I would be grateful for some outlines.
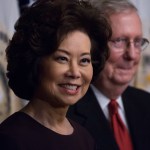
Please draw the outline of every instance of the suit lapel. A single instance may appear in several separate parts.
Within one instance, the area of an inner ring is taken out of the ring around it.
[[[141,111],[142,106],[141,101],[142,99],[139,97],[138,92],[139,91],[135,91],[134,88],[128,87],[126,91],[124,92],[123,97],[123,102],[126,116],[130,133],[131,134],[131,138],[133,142],[133,146],[134,146],[136,150],[142,150],[147,149],[146,147],[145,138],[146,138],[144,133],[143,130],[146,130],[146,126],[144,124],[148,123],[148,121],[144,121],[145,113],[143,113],[143,108]],[[149,140],[148,144],[150,142]]]
[[[112,131],[111,131],[109,123],[103,113],[102,110],[99,105],[93,92],[91,88],[89,88],[89,90],[82,100],[80,100],[79,105],[77,103],[76,109],[77,107],[77,112],[78,116],[82,117],[82,123],[80,122],[83,126],[87,128],[95,138],[97,140],[97,144],[98,142],[101,148],[102,147],[105,149],[109,150],[109,149],[113,150],[117,150],[118,149],[114,139]]]
[[[122,98],[128,125],[131,136],[132,142],[133,140],[133,145],[135,150],[149,150],[150,148],[150,129],[149,131],[150,123],[150,94],[134,88],[128,87],[124,93],[123,94]],[[90,131],[93,136],[97,142],[98,144],[98,150],[118,150],[117,146],[114,139],[112,132],[110,129],[109,124],[104,115],[99,105],[91,88],[90,87],[86,95],[77,103],[72,107],[71,108],[69,112],[69,116],[74,120],[78,122]]]

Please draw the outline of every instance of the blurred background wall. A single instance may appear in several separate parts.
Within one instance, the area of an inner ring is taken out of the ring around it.
[[[10,114],[16,110],[17,106],[18,104],[19,106],[19,101],[17,102],[18,99],[14,94],[8,87],[7,84],[7,80],[5,75],[6,71],[6,66],[5,49],[8,44],[10,38],[11,40],[12,35],[14,31],[14,24],[19,16],[20,14],[17,0],[0,0],[0,121],[1,121]]]
[[[143,50],[143,54],[137,75],[135,79],[134,86],[147,90],[149,93],[150,91],[150,44],[144,52]],[[145,37],[149,39],[150,42],[150,1],[148,0],[131,0],[137,7],[139,11],[139,13],[141,17],[143,25],[143,33]]]

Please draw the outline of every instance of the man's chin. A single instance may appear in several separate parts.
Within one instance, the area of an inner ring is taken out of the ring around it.
[[[133,77],[121,77],[116,79],[116,83],[120,85],[126,85],[130,84],[131,80],[132,82]]]

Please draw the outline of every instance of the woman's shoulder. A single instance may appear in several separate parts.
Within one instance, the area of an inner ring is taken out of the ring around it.
[[[76,136],[76,138],[80,141],[81,141],[83,142],[79,144],[82,145],[82,143],[84,147],[85,146],[87,150],[93,150],[94,147],[95,149],[95,142],[93,138],[89,132],[82,126],[76,122],[74,121],[69,119],[70,122],[74,129],[74,136]]]
[[[87,130],[86,128],[82,126],[78,123],[70,119],[69,120],[74,129],[74,134],[80,135],[80,137],[82,137],[83,139],[83,137],[92,141],[93,141],[93,139],[91,135]]]
[[[24,131],[25,133],[25,131],[22,129],[27,128],[28,124],[30,124],[33,122],[28,120],[31,120],[29,116],[22,112],[15,112],[15,113],[11,115],[3,121],[0,125],[0,134],[3,133],[7,134],[8,132],[9,134],[12,133],[12,134],[15,133],[16,135],[17,131],[19,133]]]

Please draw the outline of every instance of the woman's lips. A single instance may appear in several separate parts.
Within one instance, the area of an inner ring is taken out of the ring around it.
[[[60,86],[63,92],[64,92],[70,95],[74,95],[78,93],[81,86],[74,84],[70,84],[66,83],[68,84],[60,84]]]

